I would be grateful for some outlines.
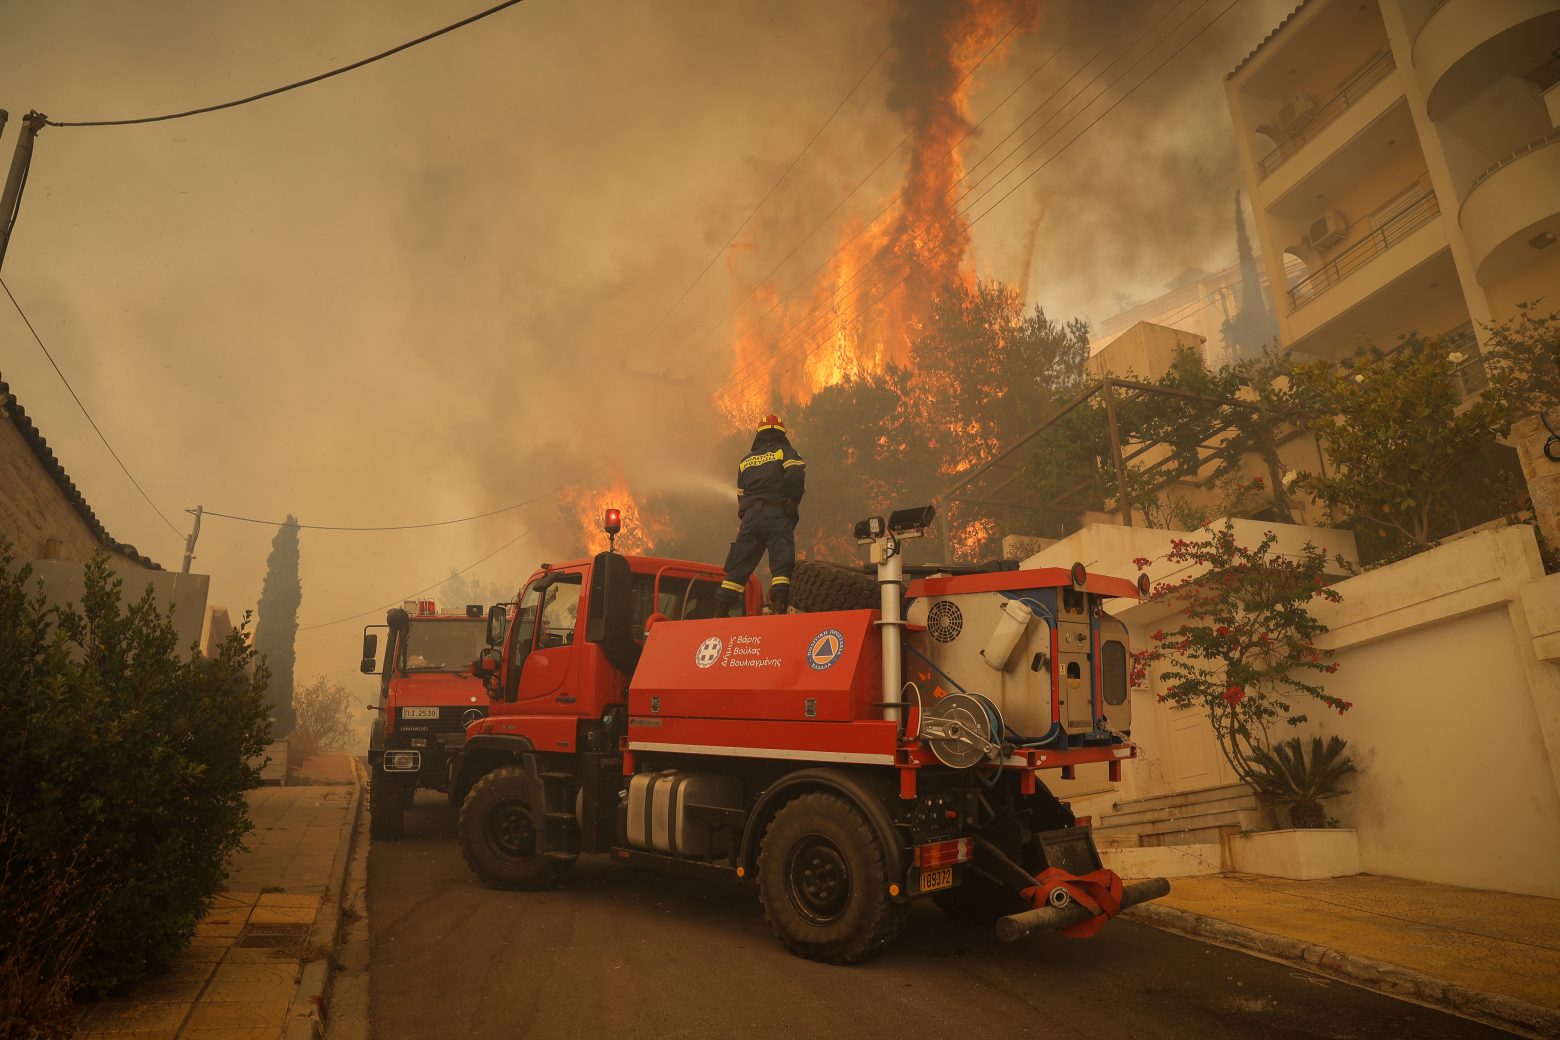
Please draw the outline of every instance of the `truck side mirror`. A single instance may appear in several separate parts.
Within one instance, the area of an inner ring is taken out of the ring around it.
[[[362,657],[360,669],[363,674],[372,674],[376,669],[377,644],[378,640],[377,633],[366,633],[363,638]]]
[[[507,629],[507,609],[500,605],[494,605],[489,609],[487,624],[486,641],[489,647],[499,647],[503,644]]]
[[[501,665],[501,653],[495,648],[484,648],[477,659],[472,662],[470,674],[482,680],[491,695],[495,694],[497,689],[497,681]]]

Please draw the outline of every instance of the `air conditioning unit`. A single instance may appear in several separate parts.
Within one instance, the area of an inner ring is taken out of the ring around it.
[[[1315,250],[1326,250],[1344,240],[1347,236],[1349,224],[1343,214],[1336,210],[1331,210],[1322,215],[1311,224],[1306,236],[1307,243]]]
[[[1315,114],[1317,107],[1314,99],[1308,94],[1302,92],[1294,95],[1281,106],[1277,115],[1277,123],[1280,131],[1291,132],[1299,128]]]

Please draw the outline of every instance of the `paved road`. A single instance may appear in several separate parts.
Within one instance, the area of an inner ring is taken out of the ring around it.
[[[919,906],[901,940],[866,965],[839,969],[791,957],[772,939],[753,890],[658,876],[589,856],[576,865],[565,888],[544,894],[487,891],[470,876],[454,842],[454,813],[442,798],[424,791],[408,814],[404,840],[373,844],[368,864],[372,1035],[377,1040],[633,1037],[676,1038],[950,1037],[1159,1038],[1356,1038],[1368,1040],[1498,1037],[1507,1034],[1271,962],[1119,920],[1087,942],[1046,935],[1006,946],[985,930],[952,925],[932,906]]]

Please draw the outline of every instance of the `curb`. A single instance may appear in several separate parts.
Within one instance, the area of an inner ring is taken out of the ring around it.
[[[319,1040],[323,1037],[328,1003],[335,965],[335,950],[341,927],[341,899],[345,888],[366,781],[356,757],[350,756],[354,775],[353,793],[331,868],[321,909],[316,915],[308,940],[308,951],[324,951],[322,956],[304,963],[283,1030],[284,1040]]]
[[[1543,1036],[1560,1036],[1560,1012],[1510,997],[1468,989],[1400,966],[1356,956],[1289,937],[1271,934],[1196,913],[1148,903],[1123,911],[1123,916],[1147,925],[1295,962],[1351,983],[1389,995],[1406,997],[1503,1028]]]

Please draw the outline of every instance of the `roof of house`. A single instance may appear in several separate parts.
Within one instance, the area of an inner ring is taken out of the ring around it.
[[[110,536],[30,418],[5,381],[0,377],[0,414],[9,417],[39,462],[92,533],[105,549],[126,557],[149,569],[162,570],[161,566],[138,552],[134,546],[117,541]]]
[[[1312,0],[1303,0],[1253,48],[1241,62],[1225,76],[1226,80],[1230,79],[1255,58],[1257,54],[1283,30]]]

